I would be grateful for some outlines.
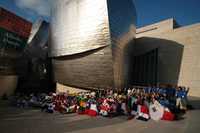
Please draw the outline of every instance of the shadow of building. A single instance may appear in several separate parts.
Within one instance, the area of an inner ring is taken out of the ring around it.
[[[127,57],[124,64],[126,64],[128,59],[130,63],[127,67],[128,72],[127,79],[127,86],[132,85],[140,85],[144,86],[149,85],[166,84],[170,84],[177,85],[178,83],[181,65],[183,53],[184,46],[181,44],[174,41],[149,37],[143,37],[136,39],[136,43],[134,45],[129,44],[125,50],[127,51],[123,53],[127,53],[126,57]]]

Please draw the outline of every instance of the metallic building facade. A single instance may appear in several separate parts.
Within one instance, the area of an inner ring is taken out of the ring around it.
[[[49,29],[49,23],[40,19],[33,24],[33,25],[30,36],[29,35],[28,43],[23,53],[17,64],[17,67],[19,78],[17,91],[26,92],[46,92],[51,91],[51,85],[52,87],[51,80],[51,59],[48,58],[48,49]]]
[[[109,29],[108,16],[107,5],[106,0],[58,0],[54,6],[54,8],[52,12],[51,28],[52,42],[50,55],[53,56],[63,56],[76,54],[84,52],[89,50],[98,48],[103,46],[110,45],[110,36]]]
[[[133,45],[133,41],[135,36],[135,28],[136,12],[132,0],[57,0],[52,10],[52,18],[50,28],[50,45],[49,56],[53,58],[53,68],[55,81],[64,84],[71,86],[75,86],[83,88],[116,87],[123,87],[128,79],[128,67],[130,63],[127,60],[129,52],[127,49],[129,45]]]
[[[49,31],[49,23],[40,19],[39,20],[35,22],[32,28],[31,34],[28,40],[28,44],[25,50],[25,54],[31,58],[32,57],[37,58],[35,57],[45,59],[47,57],[48,51],[48,47]]]

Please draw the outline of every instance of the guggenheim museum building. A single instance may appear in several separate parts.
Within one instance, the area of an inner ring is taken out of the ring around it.
[[[69,86],[91,89],[96,88],[120,88],[128,85],[131,77],[129,70],[131,63],[129,59],[130,57],[131,45],[133,45],[136,31],[135,21],[136,23],[136,11],[132,0],[56,0],[52,10],[52,18],[50,28],[50,42],[49,55],[52,59],[53,75],[54,81]]]
[[[52,8],[50,24],[42,20],[40,20],[33,24],[11,12],[0,7],[0,82],[1,86],[0,91],[0,97],[4,94],[11,94],[16,90],[20,90],[29,92],[36,91],[48,91],[60,88],[70,88],[75,90],[75,88],[88,89],[126,88],[132,86],[165,85],[181,85],[190,87],[190,95],[200,97],[200,44],[200,23],[185,26],[181,26],[173,19],[169,19],[136,29],[136,12],[133,0],[56,0]],[[22,27],[19,31],[18,27]]]

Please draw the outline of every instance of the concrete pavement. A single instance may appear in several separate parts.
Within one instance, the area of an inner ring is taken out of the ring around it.
[[[199,133],[200,131],[200,99],[195,98],[190,102],[195,105],[196,109],[189,111],[185,114],[181,120],[172,122],[164,121],[160,121],[156,122],[152,120],[150,120],[147,122],[140,121],[135,119],[127,121],[127,117],[123,116],[110,119],[110,118],[97,117],[95,118],[83,115],[72,114],[64,115],[57,113],[51,114],[43,113],[39,110],[31,109],[21,109],[8,106],[5,102],[0,101],[0,133],[65,133],[69,132],[76,133],[131,133],[188,133]]]

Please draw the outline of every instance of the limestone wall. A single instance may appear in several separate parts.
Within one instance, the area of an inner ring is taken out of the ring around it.
[[[160,76],[159,80],[162,82],[171,83],[176,83],[179,85],[187,86],[191,88],[190,93],[190,95],[200,97],[200,24],[195,24],[193,25],[192,25],[180,28],[174,29],[160,33],[144,34],[138,35],[137,40],[136,38],[137,46],[141,45],[140,46],[140,47],[135,49],[135,51],[137,51],[144,52],[154,48],[159,48],[159,56],[161,60],[159,65],[159,70]],[[170,77],[175,77],[174,79]]]
[[[174,24],[174,20],[172,19],[169,19],[153,24],[143,27],[137,29],[136,32],[136,37],[140,37],[144,36],[148,35],[147,36],[152,34],[164,32],[168,31],[173,30]]]
[[[0,96],[4,95],[5,94],[9,95],[13,94],[13,93],[15,90],[17,86],[18,78],[17,76],[13,75],[11,76],[0,76]]]

